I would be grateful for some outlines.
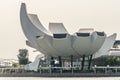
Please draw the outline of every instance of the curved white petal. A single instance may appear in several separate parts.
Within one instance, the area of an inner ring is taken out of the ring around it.
[[[91,36],[85,37],[80,37],[74,36],[74,38],[73,47],[76,52],[80,54],[78,55],[90,55],[90,51],[91,43]]]
[[[37,47],[36,40],[36,36],[40,36],[44,34],[43,32],[42,32],[33,25],[33,24],[29,19],[26,11],[26,7],[24,3],[22,3],[20,13],[20,19],[23,31],[25,35],[32,44],[36,47]]]
[[[46,55],[53,56],[58,56],[59,54],[59,52],[55,50],[51,44],[52,42],[51,41],[52,37],[45,35],[43,36],[38,38],[37,40],[38,46],[39,44],[41,48],[48,52],[48,54]]]
[[[45,54],[48,53],[42,49],[41,48],[36,42],[36,37],[41,36],[46,34],[43,32],[34,25],[29,18],[27,14],[26,7],[25,3],[23,3],[21,4],[20,15],[20,19],[23,31],[25,35],[33,47],[40,51],[41,52]]]
[[[101,56],[108,52],[113,45],[115,41],[116,37],[116,33],[114,33],[114,34],[106,38],[102,46],[99,50],[99,51],[94,54],[94,58],[100,57]]]
[[[74,36],[74,40],[73,45],[74,50],[76,51],[81,55],[86,55],[87,56],[93,54],[99,50],[104,42],[104,41],[106,37],[106,35],[104,34],[101,36],[97,35],[97,33],[96,32],[91,35],[90,33],[86,33],[80,32],[82,33],[78,32],[80,33],[75,33],[77,34],[75,35],[79,34],[77,35],[79,36]]]
[[[76,55],[74,56],[78,55],[76,56],[80,55],[78,54],[73,50],[72,45],[72,41],[70,35],[65,34],[68,35],[64,38],[53,38],[52,40],[52,44],[54,48],[58,51],[59,51],[61,56],[65,56]]]
[[[92,35],[92,39],[90,40],[92,40],[91,44],[92,42],[91,47],[90,54],[93,54],[99,50],[103,44],[106,38],[106,34],[103,35],[105,36],[100,36],[96,34],[98,33],[94,32]]]
[[[28,14],[28,16],[31,22],[40,30],[49,35],[51,34],[43,27],[43,26],[39,20],[37,15],[35,14]]]
[[[49,31],[54,34],[55,32],[56,34],[63,33],[68,33],[63,24],[61,23],[49,23]]]

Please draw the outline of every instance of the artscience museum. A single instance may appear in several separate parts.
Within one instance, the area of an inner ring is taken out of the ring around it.
[[[26,65],[25,68],[25,69],[37,71],[41,67],[54,67],[59,68],[70,67],[77,67],[81,70],[90,70],[91,68],[92,63],[92,59],[95,59],[100,57],[104,55],[108,55],[110,51],[115,44],[116,40],[116,33],[113,33],[113,34],[109,36],[104,32],[95,31],[93,28],[84,28],[78,29],[78,31],[73,34],[70,34],[65,28],[63,23],[49,23],[49,30],[46,30],[39,20],[37,15],[32,13],[30,14],[27,13],[25,2],[21,4],[20,14],[20,18],[22,29],[27,39],[26,44],[31,47],[44,54],[45,61],[43,64],[42,60],[43,56],[42,58],[39,54],[36,58],[34,62]]]

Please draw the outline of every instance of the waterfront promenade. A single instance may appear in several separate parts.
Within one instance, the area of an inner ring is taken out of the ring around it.
[[[41,67],[38,71],[38,72],[31,71],[27,71],[22,68],[0,68],[0,77],[107,77],[114,76],[112,77],[116,76],[114,77],[118,76],[119,78],[120,74],[120,67],[116,67],[104,66],[94,66],[91,71],[85,71],[75,70],[75,68],[73,68],[69,67],[67,71],[63,69],[66,69],[66,67],[64,68],[63,66],[62,68],[58,67],[51,67],[53,68],[49,67]]]

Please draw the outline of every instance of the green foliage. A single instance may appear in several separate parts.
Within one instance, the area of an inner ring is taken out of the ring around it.
[[[19,59],[19,64],[24,65],[28,64],[29,62],[28,63],[28,58],[26,59]]]
[[[120,57],[112,56],[106,56],[108,57],[103,57],[96,59],[92,61],[93,65],[102,66],[108,66],[106,65],[115,66],[120,66]]]
[[[21,66],[17,63],[13,63],[12,66],[14,67],[18,67]]]
[[[120,66],[120,57],[117,57],[111,56],[106,59],[106,64],[107,64],[111,66]]]
[[[19,59],[23,59],[28,58],[28,50],[26,49],[19,49],[18,59],[19,57]]]
[[[19,49],[18,60],[19,60],[19,64],[24,65],[28,64],[29,62],[28,55],[29,57],[28,52],[28,50],[26,49]]]

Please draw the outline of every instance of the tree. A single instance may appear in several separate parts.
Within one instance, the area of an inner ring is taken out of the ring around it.
[[[120,66],[120,57],[114,56],[108,56],[104,57],[101,57],[93,60],[92,63],[93,65],[102,66],[108,66],[106,65],[115,66]]]
[[[20,64],[24,65],[29,63],[28,55],[29,57],[28,50],[26,49],[19,49],[19,54],[17,56],[19,61],[19,65]]]
[[[108,57],[106,61],[107,63],[108,64],[112,66],[120,66],[120,57],[119,57],[112,56]]]

